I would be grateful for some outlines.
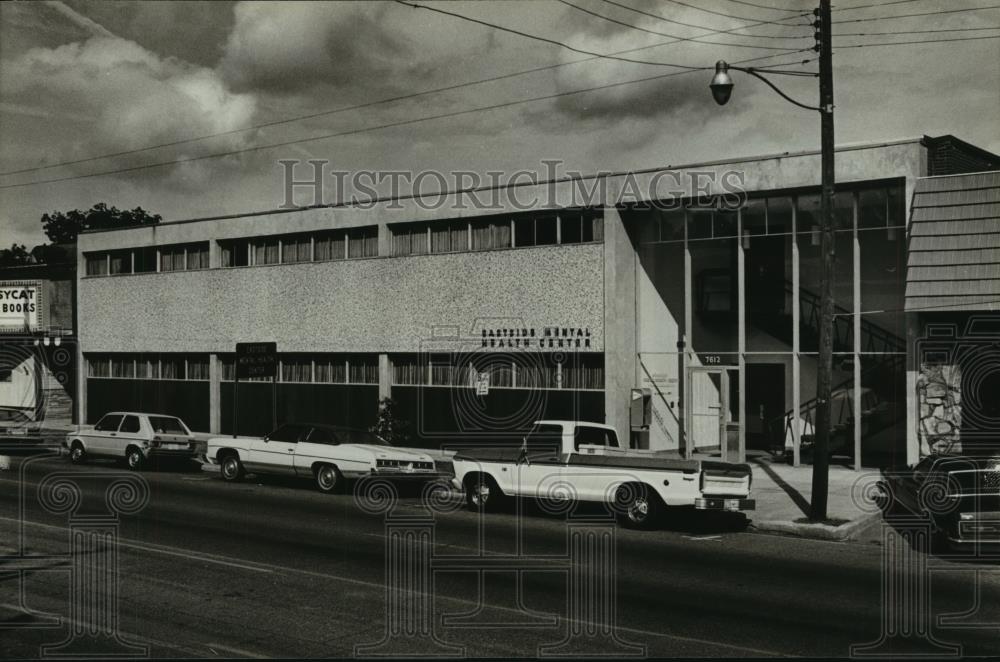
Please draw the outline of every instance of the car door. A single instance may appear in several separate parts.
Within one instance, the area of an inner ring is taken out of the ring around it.
[[[604,455],[602,451],[608,448],[618,448],[617,437],[613,431],[594,426],[577,425],[574,434],[574,447],[575,453],[571,455],[564,471],[564,478],[573,488],[578,498],[586,500],[602,500],[609,497],[612,485],[622,481],[623,470],[613,466],[625,462],[623,457]],[[601,460],[604,464],[585,463],[579,460],[585,455],[603,456]]]
[[[295,475],[294,459],[298,442],[308,428],[298,424],[286,424],[279,427],[271,433],[261,439],[256,439],[251,442],[249,456],[248,469],[256,472],[289,475]]]
[[[109,452],[114,455],[124,457],[126,449],[131,445],[138,445],[141,449],[145,436],[142,432],[142,427],[140,417],[132,414],[128,414],[123,417],[116,436],[110,437]]]
[[[561,454],[563,429],[561,425],[541,424],[536,426],[526,437],[516,465],[512,483],[513,493],[520,496],[537,497],[557,497],[558,487],[562,475],[563,461]]]
[[[313,477],[312,465],[317,462],[332,462],[336,465],[334,448],[339,442],[332,430],[322,427],[309,427],[304,429],[296,448],[293,462],[296,475],[303,477]]]
[[[94,429],[83,434],[87,452],[92,455],[108,455],[112,453],[120,425],[124,417],[122,414],[107,414],[95,424]]]

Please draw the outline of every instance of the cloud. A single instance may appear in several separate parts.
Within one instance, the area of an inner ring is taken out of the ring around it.
[[[68,134],[66,141],[49,141],[56,151],[52,159],[65,160],[107,152],[121,151],[205,134],[223,132],[243,127],[251,123],[257,109],[254,95],[233,93],[215,71],[170,57],[164,58],[131,41],[112,36],[97,35],[82,42],[65,44],[55,48],[33,48],[16,57],[0,62],[4,101],[25,109],[35,108],[50,113],[65,109],[85,119]],[[213,148],[241,146],[246,135],[239,134],[214,140]],[[190,147],[180,149],[182,156]]]
[[[262,2],[238,4],[235,9],[235,23],[226,43],[219,68],[223,75],[236,89],[281,92],[306,90],[322,84],[345,87],[355,84],[371,86],[373,82],[384,80],[410,60],[412,54],[404,41],[380,25],[379,19],[384,10],[367,6],[335,3]]]

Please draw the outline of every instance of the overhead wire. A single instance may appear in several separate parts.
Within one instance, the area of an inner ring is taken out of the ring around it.
[[[574,4],[566,0],[555,0],[558,2],[575,10],[601,19],[616,24],[632,29],[660,36],[686,41],[697,41],[697,43],[727,46],[728,47],[746,48],[768,50],[787,50],[787,48],[778,46],[770,46],[747,44],[740,44],[729,42],[710,41],[694,38],[688,38],[657,31],[642,27],[623,21],[606,16]],[[795,39],[801,39],[804,37],[798,37]]]
[[[114,174],[118,174],[230,156],[299,144],[354,135],[441,119],[457,117],[479,112],[511,107],[540,101],[560,98],[602,90],[663,79],[692,72],[692,70],[682,70],[641,78],[504,102],[462,110],[415,118],[326,134],[209,154],[194,156],[76,175],[12,184],[0,185],[0,189],[8,189],[85,179]],[[741,64],[775,57],[774,54],[736,61],[732,64]],[[777,67],[804,64],[813,60],[790,61],[772,65]]]
[[[790,37],[771,35],[735,34],[735,31],[745,29],[752,26],[743,26],[726,30],[715,30],[708,26],[680,21],[642,10],[623,4],[614,0],[600,0],[608,4],[614,6],[645,16],[669,23],[702,30],[712,30],[718,33],[728,33],[734,36],[764,39],[795,39],[803,37]],[[808,16],[812,12],[799,12],[798,17]],[[766,25],[768,22],[754,24],[757,25]],[[693,39],[698,39],[701,37],[696,37]]]
[[[121,157],[158,149],[178,146],[239,133],[333,115],[450,91],[481,84],[488,83],[592,61],[602,59],[604,55],[596,54],[589,57],[489,77],[473,81],[465,82],[333,109],[245,126],[240,128],[206,134],[137,148],[15,170],[0,172],[0,177],[52,169],[110,158]],[[674,40],[612,52],[607,55],[618,55],[671,45],[679,41]],[[809,49],[788,49],[787,53],[802,52]],[[753,27],[761,23],[752,23],[735,29]],[[777,57],[786,53],[778,53],[772,57]]]

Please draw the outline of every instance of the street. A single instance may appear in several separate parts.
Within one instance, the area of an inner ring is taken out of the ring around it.
[[[121,639],[148,648],[149,656],[348,656],[365,653],[356,647],[380,642],[386,634],[386,522],[382,514],[360,510],[351,494],[321,495],[304,483],[277,481],[225,484],[215,475],[185,466],[140,474],[149,483],[150,501],[137,515],[121,517],[118,559]],[[882,551],[876,532],[860,543],[835,543],[751,533],[726,525],[644,531],[615,529],[617,558],[616,638],[583,642],[576,652],[603,655],[693,656],[847,656],[851,645],[877,641],[882,625],[880,598]],[[476,570],[436,572],[433,587],[435,640],[390,641],[382,653],[487,656],[536,656],[543,646],[561,642],[574,624],[567,621],[567,571],[555,559],[567,552],[566,520],[534,510],[522,516],[524,554],[552,556],[552,567],[525,571],[519,607],[513,570],[486,572],[481,594]],[[24,544],[30,555],[67,554],[67,516],[48,513],[36,499],[40,482],[52,472],[74,472],[85,503],[98,504],[111,478],[126,474],[118,464],[95,464],[78,469],[57,458],[19,458],[0,479],[0,526],[4,556],[17,553],[19,472],[25,470]],[[53,558],[32,563],[7,558],[0,597],[0,620],[6,628],[0,650],[4,657],[39,657],[39,646],[64,640],[69,627],[25,628],[47,622],[41,612],[66,616],[69,602],[68,565]],[[973,584],[979,581],[986,610],[970,619],[982,623],[996,622],[998,583],[989,566],[956,563],[949,571],[932,573],[933,616],[969,610],[974,606]],[[477,554],[477,515],[461,510],[436,515],[432,556]],[[937,630],[938,641],[961,644],[966,655],[996,654],[1000,647],[995,627]],[[512,554],[517,516],[512,512],[486,515],[483,538],[488,555]],[[398,519],[426,514],[418,497],[402,497],[392,515]],[[24,605],[37,614],[25,615],[19,607],[16,565],[37,567],[24,573]],[[108,642],[86,640],[77,651],[107,654]],[[444,624],[440,616],[475,613],[482,595],[485,608],[471,616]]]

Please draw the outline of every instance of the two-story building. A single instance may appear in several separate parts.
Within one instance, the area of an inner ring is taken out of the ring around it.
[[[818,336],[820,159],[816,151],[759,156],[600,176],[606,198],[581,202],[580,193],[600,178],[537,183],[541,204],[526,210],[517,202],[530,197],[532,185],[498,190],[490,210],[420,205],[413,198],[383,200],[366,209],[340,205],[186,220],[80,235],[78,264],[81,418],[91,422],[110,409],[139,409],[180,415],[196,431],[232,433],[235,404],[241,434],[266,432],[274,420],[313,420],[367,427],[375,420],[379,398],[392,397],[422,443],[437,444],[522,431],[538,418],[576,418],[611,423],[636,447],[742,456],[747,449],[796,448],[812,434]],[[918,330],[906,311],[910,205],[921,178],[998,168],[998,157],[948,136],[839,147],[836,158],[836,305],[834,425],[844,448],[898,461],[918,453],[918,365],[911,350]],[[233,383],[236,342],[276,341],[279,361],[277,383]],[[733,181],[745,194],[734,198]]]

